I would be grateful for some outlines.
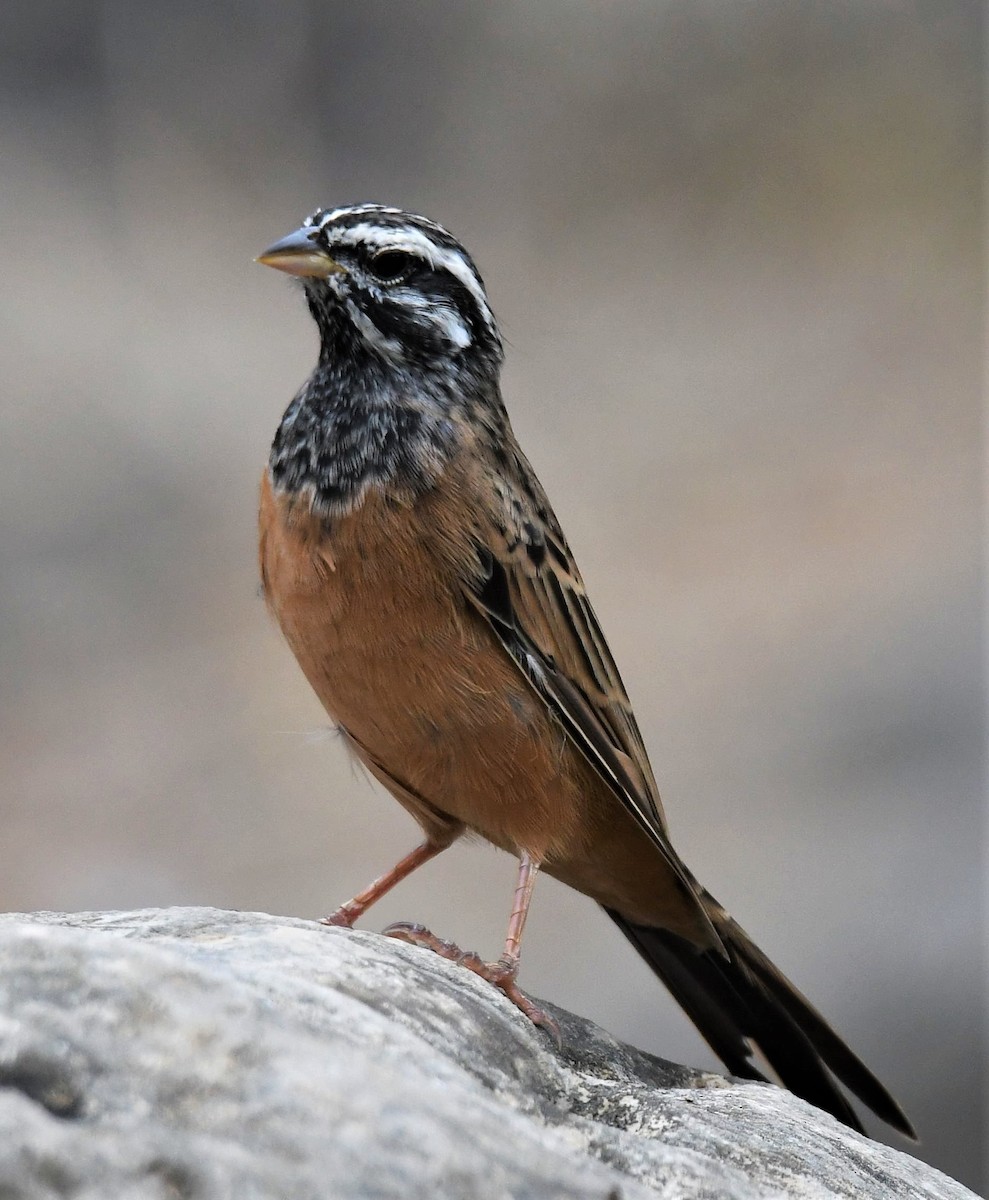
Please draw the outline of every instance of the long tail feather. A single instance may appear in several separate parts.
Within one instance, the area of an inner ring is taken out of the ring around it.
[[[839,1081],[882,1119],[909,1138],[917,1138],[911,1124],[890,1093],[800,993],[712,897],[703,892],[704,903],[726,949],[728,957],[711,950],[701,951],[684,939],[665,930],[634,924],[615,911],[605,909],[657,974],[731,1073],[742,1078],[766,1080],[750,1058],[756,1047],[789,1090],[862,1133],[862,1124],[838,1085]]]

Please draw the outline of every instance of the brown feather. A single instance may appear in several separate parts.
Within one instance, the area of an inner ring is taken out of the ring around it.
[[[717,945],[702,907],[694,898],[678,859],[655,838],[648,838],[536,691],[471,599],[483,576],[477,548],[481,539],[504,555],[503,509],[478,456],[464,455],[463,466],[411,506],[374,491],[354,513],[327,521],[308,513],[304,500],[275,495],[267,475],[262,484],[260,557],[266,597],[308,679],[327,710],[363,750],[357,753],[430,834],[429,824],[407,794],[513,853],[526,849],[550,873],[600,901],[647,921],[659,921],[701,946]],[[617,745],[578,691],[568,705],[609,747],[614,761],[622,764],[628,787],[641,787],[642,769],[634,755],[635,741]],[[551,608],[537,634],[547,654],[576,655],[569,619]]]

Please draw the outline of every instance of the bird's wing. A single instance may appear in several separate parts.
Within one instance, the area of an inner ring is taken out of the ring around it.
[[[481,568],[480,577],[468,584],[468,598],[488,622],[498,639],[582,754],[663,855],[673,872],[693,897],[696,886],[671,845],[654,778],[623,682],[589,601],[576,563],[538,480],[520,450],[515,450],[514,472],[500,475],[485,522],[475,530],[475,544]]]

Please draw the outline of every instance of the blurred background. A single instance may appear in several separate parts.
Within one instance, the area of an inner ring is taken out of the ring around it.
[[[982,639],[982,24],[976,0],[693,0],[381,3],[7,0],[0,16],[0,201],[5,281],[0,296],[0,645],[3,651],[0,906],[22,910],[206,904],[319,917],[411,847],[417,834],[400,807],[353,769],[256,594],[256,484],[279,416],[315,361],[315,330],[295,289],[251,259],[315,207],[369,199],[418,209],[448,225],[475,253],[508,337],[505,393],[518,435],[554,499],[633,697],[681,852],[696,872],[890,1085],[921,1131],[920,1154],[976,1189],[985,1184],[984,697]],[[663,1056],[710,1067],[715,1060],[627,944],[590,902],[547,879],[538,887],[523,966],[526,987]],[[515,874],[509,859],[483,846],[457,846],[379,905],[369,926],[410,917],[491,956],[501,944]]]

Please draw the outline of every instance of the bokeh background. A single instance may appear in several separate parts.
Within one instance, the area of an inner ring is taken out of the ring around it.
[[[256,595],[254,521],[258,478],[278,416],[314,361],[315,332],[295,290],[251,258],[316,206],[371,199],[419,209],[451,226],[476,254],[507,335],[506,395],[517,431],[556,504],[635,702],[680,849],[696,872],[892,1086],[922,1133],[921,1155],[978,1189],[985,1113],[984,696],[981,634],[982,6],[972,0],[693,0],[386,3],[6,0],[0,13],[0,137],[3,285],[0,291],[0,644],[3,653],[0,905],[12,910],[207,904],[321,916],[412,845],[416,832],[397,805],[353,770]],[[591,903],[546,879],[538,887],[523,969],[527,987],[666,1057],[713,1066],[712,1056],[621,937]],[[381,904],[370,925],[411,917],[491,954],[500,946],[514,877],[510,860],[485,846],[458,846]]]

